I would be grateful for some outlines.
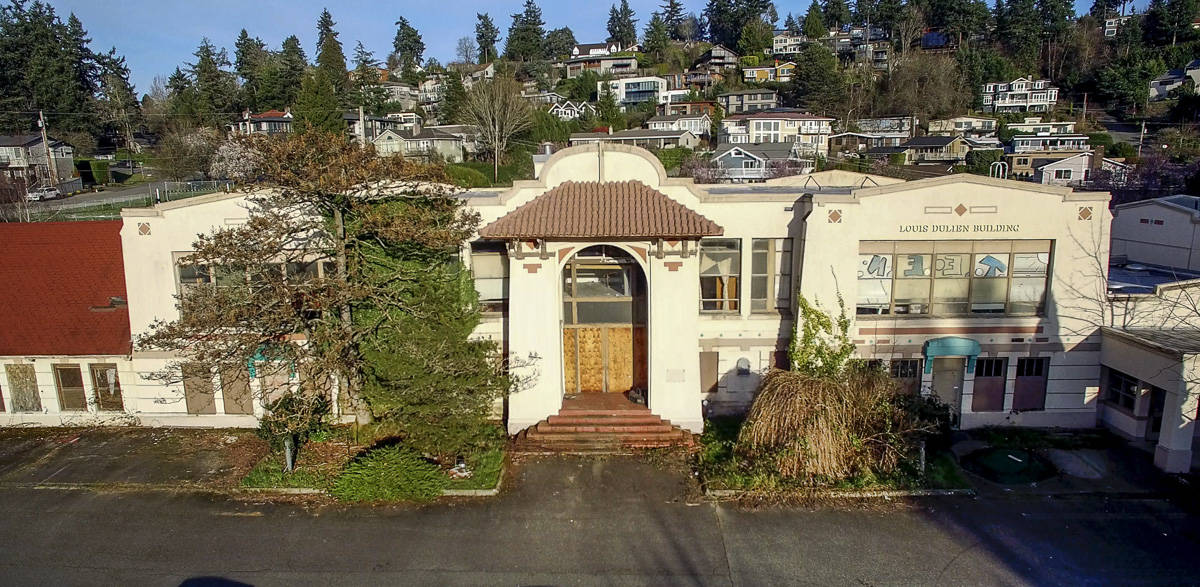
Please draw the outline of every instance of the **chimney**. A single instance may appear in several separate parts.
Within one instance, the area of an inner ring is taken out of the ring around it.
[[[611,125],[610,124],[607,128],[607,133],[608,135],[612,135],[613,133],[613,129]]]
[[[1094,171],[1101,169],[1103,163],[1105,148],[1102,144],[1094,148],[1091,160],[1091,169]]]

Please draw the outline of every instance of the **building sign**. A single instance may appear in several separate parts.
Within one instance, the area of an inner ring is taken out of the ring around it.
[[[899,226],[899,232],[904,233],[1009,233],[1020,232],[1020,224],[910,224]]]

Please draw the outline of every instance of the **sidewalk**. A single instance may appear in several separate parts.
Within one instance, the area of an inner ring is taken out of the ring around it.
[[[225,489],[236,487],[239,480],[267,451],[267,445],[248,430],[221,430],[142,428],[0,428],[0,485],[15,486],[126,486],[187,487]]]

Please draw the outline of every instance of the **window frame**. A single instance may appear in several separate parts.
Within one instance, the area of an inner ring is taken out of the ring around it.
[[[794,245],[791,238],[787,237],[767,238],[751,238],[751,257],[749,278],[750,284],[750,310],[752,314],[790,314],[793,295],[794,282],[792,276],[792,270]],[[767,249],[763,252],[766,256],[765,273],[758,273],[755,269],[755,255],[760,252],[756,247],[761,243],[767,243]],[[761,297],[756,291],[757,278],[766,278],[765,287]],[[762,307],[756,307],[756,302],[762,302]],[[781,288],[780,283],[787,283]]]
[[[742,245],[742,239],[726,237],[701,238],[698,247],[699,260],[701,264],[700,278],[700,312],[706,314],[737,314],[741,311],[742,275],[744,268],[741,263]],[[733,259],[736,266],[730,273],[710,274],[706,275],[703,268],[706,254],[705,247],[707,242],[711,248],[715,242],[733,243]],[[727,295],[719,297],[706,298],[704,284],[705,278],[716,278],[720,287]],[[717,307],[705,308],[710,303]],[[728,294],[732,289],[732,295]]]
[[[491,241],[479,240],[470,243],[470,253],[472,283],[479,295],[479,306],[482,312],[490,315],[507,313],[509,303],[510,265],[507,248],[507,244],[502,241]],[[498,277],[478,277],[475,272],[476,262],[476,257],[499,257],[502,276]],[[501,298],[485,298],[479,287],[479,281],[495,281],[500,280]]]
[[[1106,371],[1104,382],[1104,388],[1103,400],[1106,404],[1131,413],[1135,412],[1138,399],[1147,387],[1142,381],[1133,376],[1113,368],[1105,367]],[[1120,387],[1114,387],[1114,380],[1119,380],[1118,383],[1127,384]],[[1123,400],[1128,400],[1128,406]]]

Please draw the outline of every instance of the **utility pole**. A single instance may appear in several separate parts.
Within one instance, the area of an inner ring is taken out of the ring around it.
[[[40,130],[42,140],[48,162],[48,168],[52,184],[56,187],[58,182],[56,165],[48,139],[43,112],[39,110],[39,119],[38,123]]]
[[[1083,102],[1082,115],[1081,119],[1085,128],[1087,127],[1087,122],[1086,118],[1087,114],[1088,96],[1087,92],[1083,92]]]
[[[1141,155],[1144,139],[1145,131],[1145,121],[1143,120],[1141,127],[1137,152],[1137,155],[1140,159]]]

